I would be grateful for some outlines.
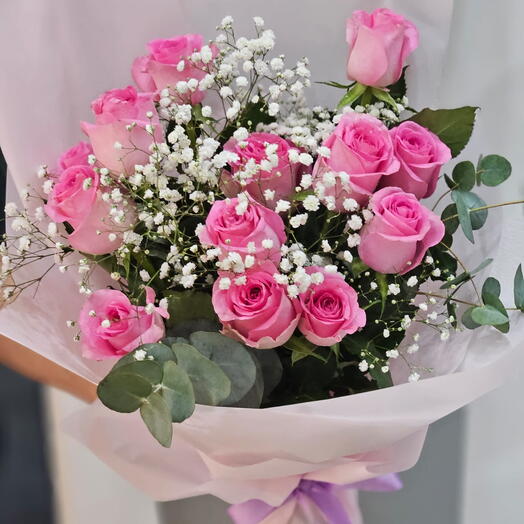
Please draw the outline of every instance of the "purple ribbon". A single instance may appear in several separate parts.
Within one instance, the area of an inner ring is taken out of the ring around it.
[[[347,489],[383,492],[393,491],[401,489],[402,483],[396,474],[390,474],[351,484],[339,485],[326,482],[303,479],[282,505],[295,498],[300,506],[308,499],[314,503],[324,515],[328,524],[352,524],[351,516],[347,514],[345,507],[339,496],[340,492]],[[235,524],[258,524],[278,508],[257,499],[252,499],[240,504],[232,505],[229,509],[229,514]]]

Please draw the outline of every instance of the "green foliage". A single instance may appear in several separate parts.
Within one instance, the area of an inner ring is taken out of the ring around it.
[[[350,106],[365,94],[369,87],[359,83],[355,83],[347,92],[340,101],[337,106],[338,109],[342,108],[346,106]]]
[[[472,162],[468,161],[461,161],[454,167],[452,175],[454,181],[456,185],[456,188],[462,191],[470,191],[474,187],[476,179],[476,171],[474,166]]]
[[[324,357],[321,353],[317,351],[317,346],[311,343],[304,338],[296,336],[292,336],[284,345],[287,349],[291,351],[291,363],[292,365],[306,357],[312,356],[320,360],[325,361]]]
[[[173,361],[166,361],[163,367],[163,377],[161,393],[163,397],[170,409],[172,422],[181,422],[188,418],[193,414],[195,407],[195,397],[191,380],[185,371]]]
[[[170,316],[166,323],[169,335],[174,336],[187,337],[192,333],[196,331],[218,331],[219,327],[219,323],[213,308],[210,294],[200,291],[175,291],[168,296],[168,309]]]
[[[392,97],[389,92],[381,88],[371,87],[370,90],[371,95],[376,99],[381,101],[390,106],[395,110],[397,110],[397,105],[395,101]]]
[[[146,398],[140,407],[140,413],[143,420],[150,432],[161,445],[165,447],[170,447],[172,440],[172,424],[171,415],[168,404],[159,393],[153,392]]]
[[[409,119],[413,121],[435,133],[450,149],[453,157],[456,157],[468,143],[473,130],[475,119],[476,107],[464,106],[464,107],[453,109],[444,109],[434,110],[427,108],[424,109]]]
[[[405,66],[402,71],[401,77],[399,79],[396,83],[389,86],[389,93],[393,99],[402,99],[406,95],[407,91],[406,79],[405,77],[408,66]]]
[[[192,383],[196,402],[209,405],[218,405],[230,395],[231,391],[231,382],[227,376],[218,365],[205,357],[194,347],[188,344],[180,343],[175,343],[172,347],[176,357],[178,366],[187,373]]]
[[[458,218],[464,234],[473,244],[474,242],[473,230],[478,230],[484,225],[487,219],[488,213],[485,202],[474,193],[469,191],[457,190],[453,190],[451,194],[456,206]],[[451,216],[447,220],[451,220],[455,217]]]
[[[522,269],[522,264],[520,264],[517,269],[515,274],[514,281],[514,296],[515,306],[519,309],[524,312],[524,281]]]
[[[480,158],[477,168],[477,173],[478,181],[487,186],[496,186],[502,183],[510,177],[512,168],[509,161],[505,158],[501,156],[492,154]]]
[[[447,289],[458,285],[471,279],[471,278],[493,262],[493,259],[487,258],[478,266],[474,269],[470,271],[465,271],[457,276],[452,280],[446,282],[439,288],[443,289]]]
[[[445,227],[446,233],[452,235],[455,233],[459,225],[458,215],[457,208],[456,204],[449,204],[443,211],[441,215],[441,219],[443,220]]]
[[[480,325],[487,325],[496,326],[506,324],[508,320],[507,316],[500,312],[497,308],[487,304],[488,305],[474,307],[471,312],[471,317],[474,322]]]

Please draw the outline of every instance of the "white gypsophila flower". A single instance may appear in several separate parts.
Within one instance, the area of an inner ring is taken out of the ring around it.
[[[348,198],[343,201],[343,206],[346,211],[350,212],[358,210],[360,206],[358,204],[353,198]]]
[[[280,109],[279,103],[273,102],[268,105],[268,114],[271,116],[276,116],[278,113]]]
[[[275,210],[276,213],[280,213],[285,212],[289,210],[291,206],[291,202],[284,200],[278,200],[276,205]]]
[[[386,351],[386,357],[390,359],[395,359],[399,357],[399,351],[396,349],[392,349],[394,350],[390,350]]]
[[[309,195],[304,199],[303,204],[304,208],[308,211],[316,211],[319,209],[320,205],[320,200],[314,195]]]
[[[363,360],[359,362],[358,366],[360,371],[364,373],[364,372],[368,371],[369,367],[369,365],[367,361],[365,360]]]
[[[357,215],[351,215],[350,219],[346,222],[348,226],[351,230],[356,231],[361,229],[363,224],[361,217]]]
[[[420,374],[416,372],[413,372],[409,375],[408,380],[410,382],[415,382],[419,381],[420,377]]]
[[[332,249],[330,244],[329,241],[324,239],[321,243],[322,250],[327,253],[327,252],[331,252],[331,248]]]
[[[263,193],[265,200],[270,201],[274,200],[276,192],[275,190],[267,189]]]
[[[284,67],[284,62],[282,58],[280,57],[276,57],[270,60],[270,66],[273,71],[281,71]]]
[[[407,286],[410,287],[414,287],[418,283],[418,279],[417,277],[413,275],[414,276],[409,277],[407,281]]]
[[[300,186],[304,189],[310,188],[313,182],[313,179],[311,174],[303,174],[300,182]]]
[[[227,290],[230,288],[231,284],[231,279],[228,277],[221,277],[218,282],[220,291],[221,290]]]
[[[5,206],[4,210],[7,217],[13,217],[19,214],[18,208],[17,207],[15,203],[11,202],[10,202],[5,205]]]
[[[436,277],[440,277],[441,275],[441,270],[439,268],[435,268],[437,269],[434,269],[431,273],[432,276]]]
[[[299,214],[294,216],[290,218],[290,224],[293,228],[297,228],[306,224],[308,217],[307,213],[302,213],[304,214]]]
[[[401,285],[392,283],[388,285],[388,294],[391,295],[398,295],[400,292],[400,286]]]
[[[232,89],[228,86],[223,86],[220,90],[219,92],[221,97],[224,98],[234,95]]]
[[[415,343],[408,346],[407,351],[408,354],[412,354],[417,352],[419,349],[419,345]]]
[[[143,269],[141,271],[140,269],[139,275],[142,281],[147,282],[151,279],[150,275],[147,270]]]

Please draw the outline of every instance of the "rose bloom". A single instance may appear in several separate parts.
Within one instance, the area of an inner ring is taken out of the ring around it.
[[[374,194],[370,201],[370,208],[375,216],[362,228],[360,243],[358,250],[361,260],[375,271],[388,274],[393,273],[403,274],[417,267],[421,262],[427,250],[440,242],[444,235],[445,229],[444,225],[438,216],[422,205],[413,194],[406,193],[399,188],[389,187],[380,190]]]
[[[348,285],[340,273],[328,273],[323,267],[311,266],[306,268],[307,274],[320,273],[324,276],[322,283],[317,284],[311,284],[306,292],[299,295],[300,302],[302,307],[302,316],[299,323],[298,328],[311,343],[320,346],[330,346],[341,341],[343,337],[356,331],[365,325],[366,321],[365,311],[359,307],[357,293],[352,287]]]
[[[371,14],[364,11],[355,11],[351,18],[347,20],[346,33],[346,38],[349,48],[349,55],[347,65],[347,77],[367,86],[383,87],[393,84],[400,78],[407,57],[417,48],[419,41],[418,29],[410,21],[388,9],[382,8],[374,10]]]
[[[129,228],[135,218],[134,211],[130,208],[126,210],[126,219],[120,224],[116,224],[110,217],[110,204],[103,201],[101,197],[99,175],[88,165],[70,166],[60,174],[50,194],[45,207],[45,213],[55,222],[59,223],[68,222],[75,230],[67,237],[71,247],[82,252],[96,255],[110,253],[122,245],[122,232]]]
[[[93,150],[90,143],[81,140],[80,142],[62,154],[58,160],[58,172],[60,173],[72,166],[89,166],[88,159],[89,155],[93,154]]]
[[[192,54],[201,50],[204,43],[204,36],[197,34],[187,34],[167,39],[157,39],[148,43],[150,54],[136,58],[132,66],[132,76],[138,87],[144,92],[159,91],[168,87],[175,88],[177,83],[181,81],[186,81],[192,78],[200,80],[207,74],[202,70],[205,64],[194,64],[190,59]],[[196,104],[200,103],[204,97],[204,92],[198,89],[190,94],[180,96],[181,102]]]
[[[280,260],[280,247],[286,241],[285,226],[281,217],[275,212],[253,201],[249,201],[246,209],[241,215],[237,211],[237,206],[242,202],[237,198],[215,201],[206,219],[205,226],[199,233],[200,242],[205,245],[213,246],[221,250],[221,258],[225,258],[230,252],[235,252],[244,257],[249,254],[254,256],[258,261],[271,260],[277,264]]]
[[[394,128],[390,132],[393,142],[395,156],[400,162],[399,171],[383,179],[380,184],[382,187],[389,186],[399,187],[405,191],[414,194],[418,199],[430,197],[435,191],[442,165],[451,159],[451,151],[435,134],[415,122],[407,121]]]
[[[300,315],[300,304],[298,300],[289,298],[286,291],[286,287],[277,283],[272,276],[279,271],[272,262],[266,262],[255,268],[246,271],[244,275],[246,279],[244,284],[238,285],[233,281],[240,276],[235,273],[229,273],[221,272],[213,287],[212,301],[214,309],[223,326],[222,333],[257,349],[267,349],[281,346],[291,337],[298,323]],[[222,289],[221,281],[227,277],[230,281],[229,289]]]
[[[117,290],[103,289],[94,292],[88,299],[80,312],[79,323],[84,357],[99,360],[116,357],[126,354],[143,344],[159,342],[165,335],[165,329],[163,318],[170,318],[166,309],[159,307],[155,307],[152,313],[148,313],[145,307],[133,305],[125,294]],[[154,290],[146,286],[146,304],[154,304],[155,296]]]
[[[332,134],[327,138],[323,145],[331,149],[329,158],[319,156],[313,170],[315,185],[325,186],[324,196],[334,199],[335,209],[340,212],[344,212],[344,199],[352,198],[361,205],[365,205],[382,177],[386,177],[399,170],[399,162],[393,154],[393,147],[390,134],[384,124],[378,119],[370,115],[352,112],[343,115]],[[334,175],[336,180],[331,183],[328,178]]]
[[[88,135],[96,158],[103,166],[116,173],[133,173],[135,164],[144,164],[148,162],[150,145],[154,142],[164,142],[164,134],[151,94],[142,93],[138,94],[134,87],[130,86],[123,89],[116,89],[108,91],[95,100],[91,105],[95,118],[95,124],[85,122],[81,123],[82,130]],[[146,131],[146,125],[153,125],[153,136]],[[127,126],[136,123],[132,129],[128,131]],[[147,117],[148,113],[152,114],[151,118]]]
[[[246,191],[253,199],[267,207],[274,209],[278,200],[288,200],[293,195],[298,182],[298,176],[301,164],[291,164],[288,156],[290,149],[296,149],[288,142],[275,134],[265,133],[251,133],[246,140],[240,142],[232,137],[224,146],[224,150],[236,153],[239,158],[238,162],[230,163],[231,172],[223,170],[221,180],[222,188],[226,196],[233,197],[242,191]],[[268,169],[260,170],[249,177],[249,168],[253,161],[257,164],[268,163]],[[277,147],[273,154],[279,162],[273,166],[268,159],[266,148],[270,144]],[[266,190],[274,191],[273,199],[267,199],[264,194]],[[246,185],[241,185],[239,180],[245,181]]]

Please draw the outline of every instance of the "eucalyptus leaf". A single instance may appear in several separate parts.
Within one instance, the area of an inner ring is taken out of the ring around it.
[[[150,344],[144,344],[124,356],[117,362],[113,368],[113,370],[128,364],[135,362],[141,362],[135,358],[137,351],[146,351],[146,359],[151,356],[155,362],[162,363],[170,360],[174,360],[174,355],[170,347],[162,343],[152,343]]]
[[[481,325],[488,325],[495,326],[507,323],[508,318],[497,309],[490,305],[486,305],[482,306],[474,307],[471,313],[471,317],[473,321]]]
[[[467,144],[472,133],[475,120],[476,107],[466,106],[454,109],[444,109],[434,110],[426,108],[409,119],[413,121],[435,133],[450,149],[453,157],[457,156]]]
[[[488,277],[485,281],[482,288],[482,297],[485,303],[486,301],[486,295],[490,294],[495,296],[499,298],[501,291],[501,287],[499,281],[492,277]]]
[[[105,406],[114,411],[122,413],[130,413],[136,411],[142,404],[147,397],[151,394],[153,387],[150,381],[134,372],[128,373],[125,366],[116,371],[111,373],[100,382],[97,388],[97,393],[98,397]]]
[[[492,293],[484,289],[483,286],[482,297],[485,304],[495,308],[498,311],[506,317],[506,322],[502,324],[498,324],[494,326],[500,331],[504,333],[508,332],[510,327],[508,314],[505,308],[498,295]],[[499,291],[500,293],[500,286]]]
[[[479,324],[473,320],[472,316],[472,312],[475,308],[475,306],[469,308],[463,313],[462,318],[462,324],[468,329],[472,330],[477,328],[481,326]]]
[[[480,181],[485,185],[490,186],[496,186],[502,183],[510,177],[512,169],[510,162],[505,158],[501,156],[492,154],[482,157],[478,165],[478,169]]]
[[[227,376],[218,365],[204,356],[194,347],[188,344],[181,343],[177,343],[171,346],[176,356],[178,365],[187,373],[192,383],[196,402],[208,405],[217,405],[224,401],[231,394],[231,382]]]
[[[168,406],[165,400],[160,394],[155,392],[150,395],[142,405],[140,409],[140,413],[143,420],[150,432],[161,445],[167,448],[171,447],[172,439],[172,427],[171,414]]]
[[[524,281],[522,269],[522,264],[520,264],[517,269],[515,274],[514,281],[514,296],[515,306],[524,312]]]
[[[248,393],[255,383],[257,375],[257,369],[256,364],[251,354],[244,345],[228,337],[218,333],[208,332],[195,332],[190,335],[189,339],[191,344],[199,351],[211,361],[216,363],[228,377],[231,383],[231,392],[229,396],[223,403],[223,405],[234,405]]]
[[[161,393],[170,410],[172,422],[181,422],[189,417],[193,414],[195,407],[195,397],[192,384],[190,379],[186,372],[179,366],[171,361],[164,363],[163,371],[164,371],[162,383]]]
[[[473,231],[472,226],[469,210],[466,204],[464,197],[464,192],[455,189],[452,193],[452,197],[455,202],[457,210],[458,218],[463,232],[466,237],[470,242],[474,243]]]
[[[460,190],[465,191],[470,191],[474,187],[476,179],[476,171],[474,166],[472,162],[468,161],[462,161],[457,164],[454,168],[452,174],[453,179],[456,184]]]
[[[450,204],[442,211],[441,217],[444,223],[445,227],[447,233],[451,235],[455,233],[459,225],[459,221],[457,216],[457,209],[456,204]]]

